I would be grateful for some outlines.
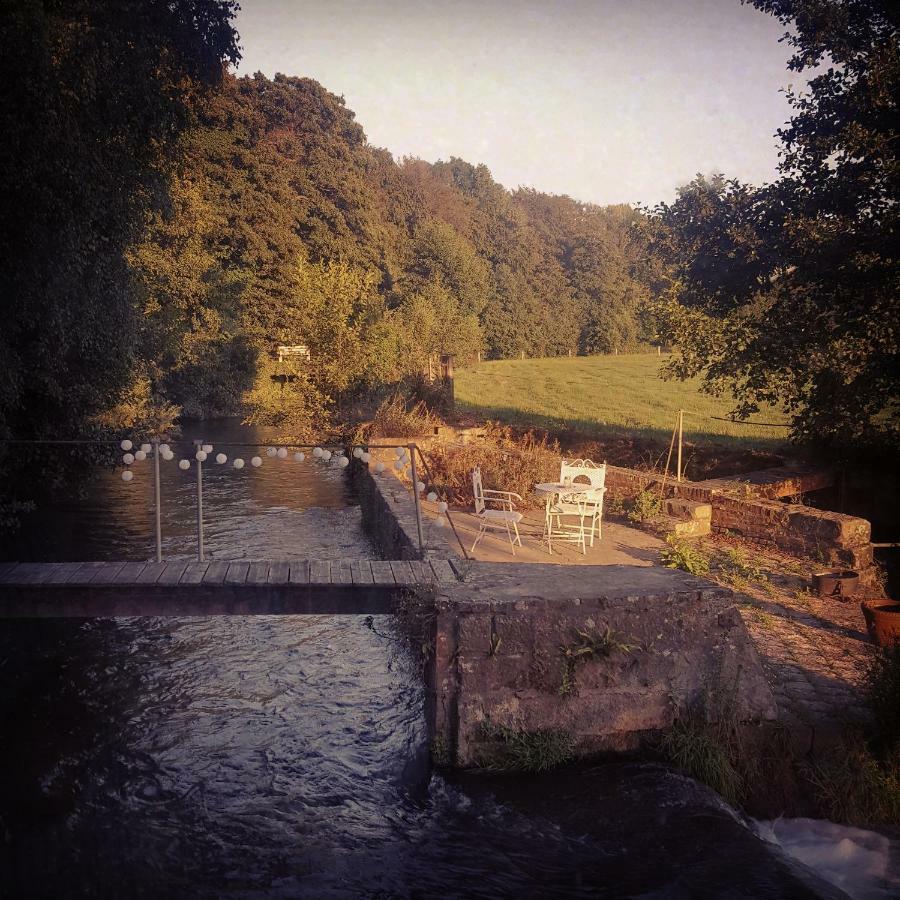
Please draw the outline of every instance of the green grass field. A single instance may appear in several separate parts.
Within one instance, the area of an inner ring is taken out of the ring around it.
[[[458,408],[480,418],[494,419],[513,424],[556,429],[568,427],[594,435],[630,435],[668,441],[680,410],[685,409],[684,426],[685,440],[701,443],[714,442],[747,446],[771,447],[785,442],[788,429],[730,423],[719,419],[729,417],[732,405],[728,398],[716,398],[700,393],[698,379],[685,382],[663,380],[659,373],[666,359],[649,354],[624,355],[485,362],[456,372],[455,389]],[[785,416],[779,410],[763,409],[751,418],[760,422],[786,422]]]

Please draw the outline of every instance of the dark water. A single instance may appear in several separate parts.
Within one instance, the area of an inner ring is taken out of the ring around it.
[[[775,897],[842,896],[763,841],[710,791],[660,766],[628,762],[525,778],[478,774],[449,780],[430,770],[418,660],[389,618],[342,617],[239,617],[6,621],[0,629],[0,896],[81,897]],[[206,488],[209,550],[218,557],[371,556],[343,480],[334,468],[268,460],[259,471],[210,471]],[[147,557],[152,542],[148,520],[149,478],[141,473],[127,486],[114,473],[100,480],[89,504],[61,504],[32,521],[16,553],[45,559]],[[171,465],[165,476],[167,554],[186,557],[192,553],[193,479]],[[202,434],[214,442],[231,436],[220,428]]]

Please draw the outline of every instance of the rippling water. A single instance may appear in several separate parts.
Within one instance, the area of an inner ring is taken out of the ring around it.
[[[5,622],[0,640],[0,784],[0,896],[93,897],[402,897],[839,896],[762,841],[710,791],[657,765],[622,763],[525,778],[476,775],[447,780],[429,770],[422,690],[416,658],[388,617],[297,617],[148,618]],[[318,464],[267,461],[260,471],[210,470],[206,481],[208,551],[216,557],[371,556],[341,475]],[[34,559],[146,558],[151,550],[148,473],[139,473],[130,485],[104,476],[88,503],[60,504],[31,523],[27,542]],[[165,474],[167,556],[192,554],[193,482],[173,466]],[[249,434],[220,427],[198,435],[216,441]]]

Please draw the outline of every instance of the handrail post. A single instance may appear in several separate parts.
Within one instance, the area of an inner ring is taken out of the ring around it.
[[[424,558],[424,545],[422,521],[421,510],[418,487],[418,482],[416,464],[416,453],[418,449],[416,444],[413,443],[406,446],[410,453],[412,483],[417,532],[420,554],[420,558]]]
[[[197,537],[198,543],[197,547],[198,561],[203,563],[204,559],[203,509],[202,478],[202,461],[196,458],[197,468]],[[202,441],[195,441],[198,450],[202,449]]]
[[[154,438],[152,443],[153,447],[154,465],[154,483],[155,505],[155,535],[156,563],[162,562],[161,538],[161,492],[160,477],[159,448],[160,443],[158,438]]]
[[[683,430],[683,414],[684,410],[679,410],[678,429],[678,446],[677,469],[677,481],[682,482],[682,452]]]

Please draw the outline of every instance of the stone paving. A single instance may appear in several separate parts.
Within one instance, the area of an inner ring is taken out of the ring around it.
[[[859,601],[844,602],[820,597],[807,590],[812,568],[798,560],[753,550],[753,560],[767,576],[768,581],[744,585],[737,598],[742,616],[754,641],[779,709],[779,719],[789,727],[796,741],[807,749],[818,748],[833,741],[849,729],[865,726],[868,716],[864,698],[864,674],[874,649],[868,637]]]

